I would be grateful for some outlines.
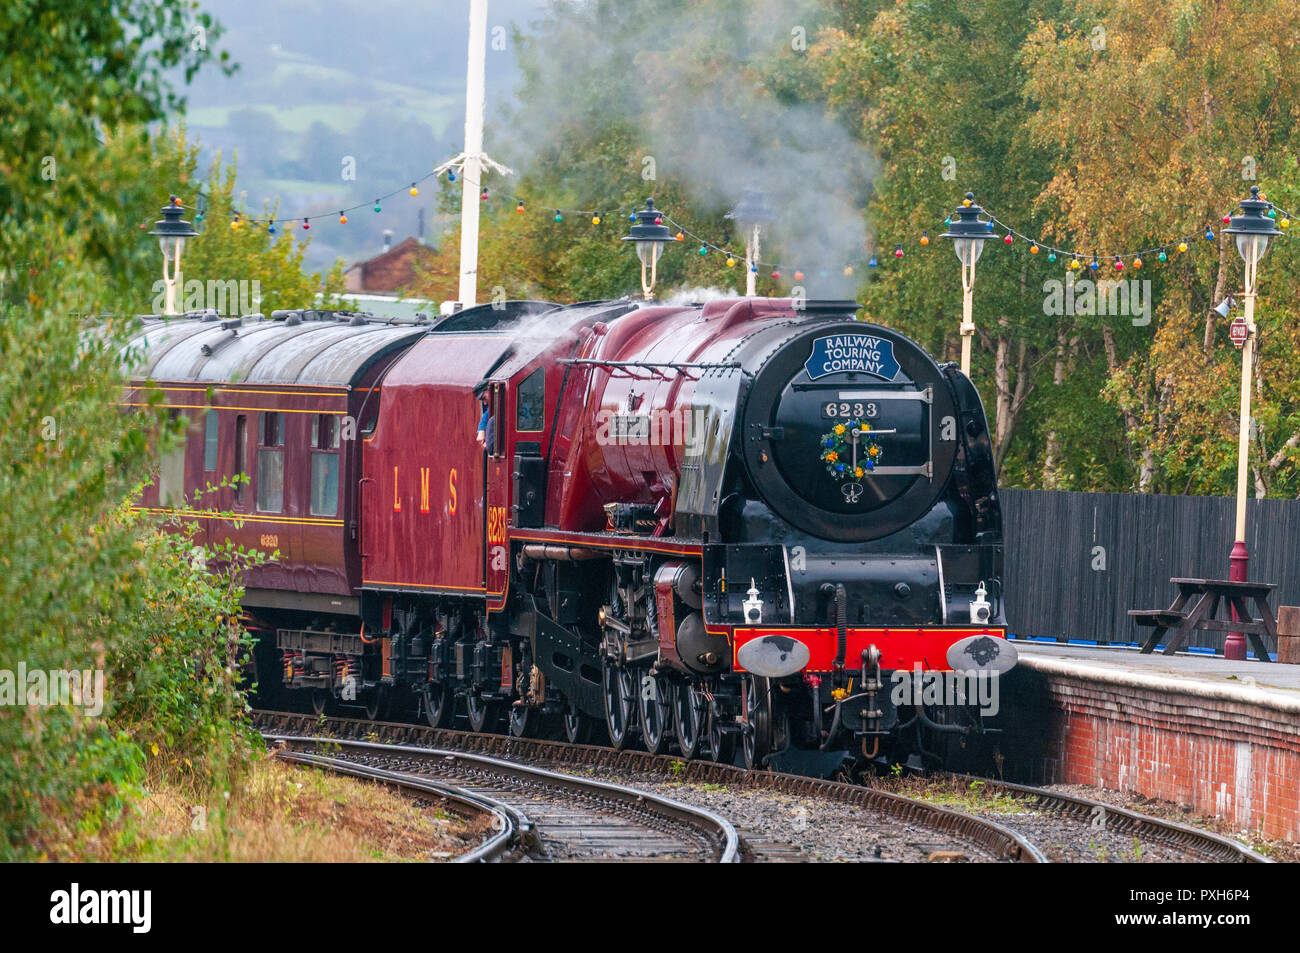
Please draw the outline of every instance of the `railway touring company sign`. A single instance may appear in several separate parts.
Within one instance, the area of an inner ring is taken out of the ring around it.
[[[893,381],[901,368],[894,356],[893,342],[871,335],[847,333],[816,338],[813,342],[811,354],[805,364],[805,369],[810,379],[814,380],[834,373],[853,372],[868,373],[887,381]]]

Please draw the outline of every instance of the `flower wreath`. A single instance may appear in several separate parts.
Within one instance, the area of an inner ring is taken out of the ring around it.
[[[874,469],[881,459],[883,452],[879,444],[869,436],[871,428],[869,423],[851,420],[846,423],[835,424],[831,432],[821,435],[821,458],[826,463],[827,472],[837,479],[861,478],[864,474]],[[849,434],[855,429],[859,430],[859,451],[856,471],[853,467],[853,457]]]

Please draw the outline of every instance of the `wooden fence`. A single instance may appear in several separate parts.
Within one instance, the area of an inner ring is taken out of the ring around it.
[[[1017,490],[1001,490],[1006,533],[1006,614],[1012,632],[1018,635],[1133,642],[1145,637],[1126,616],[1129,609],[1168,608],[1176,593],[1170,577],[1227,578],[1234,535],[1234,502],[1232,498]],[[1279,585],[1270,602],[1275,614],[1279,605],[1300,605],[1300,500],[1250,500],[1247,509],[1247,544],[1250,554],[1249,579]],[[1190,644],[1223,650],[1224,632],[1195,632]]]

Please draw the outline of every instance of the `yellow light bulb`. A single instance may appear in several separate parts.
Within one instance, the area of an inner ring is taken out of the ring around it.
[[[728,257],[726,260],[726,267],[734,267],[737,261],[732,257]]]

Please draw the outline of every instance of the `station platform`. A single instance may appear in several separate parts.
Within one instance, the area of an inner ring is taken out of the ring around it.
[[[1008,713],[1001,721],[1010,769],[1034,784],[1069,783],[1088,784],[1173,802],[1194,813],[1224,818],[1239,830],[1254,830],[1269,838],[1300,842],[1300,665],[1228,660],[1207,654],[1141,655],[1135,646],[1092,646],[1014,639],[1020,662],[1003,684]]]

